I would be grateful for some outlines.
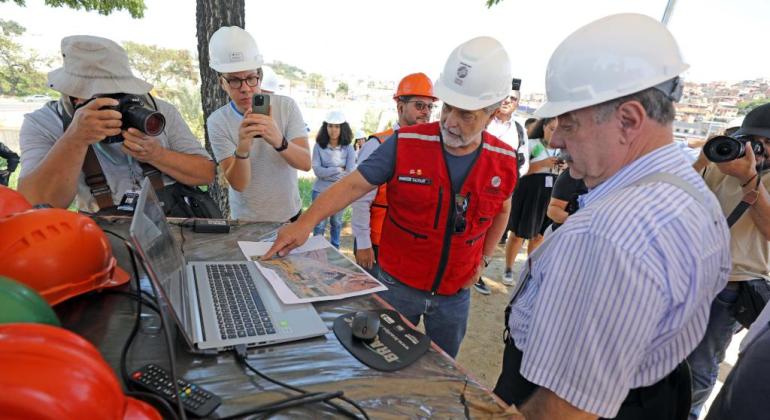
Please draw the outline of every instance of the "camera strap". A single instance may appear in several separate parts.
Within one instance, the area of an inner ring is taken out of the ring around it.
[[[746,201],[746,197],[743,198],[729,215],[727,219],[728,228],[732,227],[740,218],[745,212],[756,200],[757,196],[755,195],[753,201]],[[761,172],[758,173],[754,190],[756,192],[758,189],[762,179]]]
[[[93,145],[89,145],[83,164],[82,168],[85,178],[85,182],[94,198],[100,211],[110,210],[114,210],[116,206],[112,198],[112,192],[108,184],[102,168],[96,155]],[[154,189],[158,191],[164,187],[161,171],[149,164],[143,162],[139,162],[142,169],[142,175],[149,178]],[[67,130],[72,121],[72,117],[57,106],[57,102],[52,101],[47,104],[59,117],[63,125],[63,133]],[[157,104],[152,96],[148,94],[154,107],[157,111]]]

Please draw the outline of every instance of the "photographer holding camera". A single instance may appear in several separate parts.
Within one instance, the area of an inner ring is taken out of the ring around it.
[[[770,165],[770,104],[765,104],[753,110],[746,116],[740,129],[730,137],[720,136],[708,141],[693,167],[702,174],[706,183],[718,199],[730,225],[732,268],[727,286],[719,293],[711,306],[708,326],[704,337],[698,346],[688,358],[692,370],[693,384],[693,401],[690,418],[697,418],[704,402],[707,400],[717,378],[719,367],[734,333],[738,331],[741,325],[748,327],[756,318],[770,294],[768,285],[770,266],[770,178],[767,170]]]
[[[190,186],[207,184],[213,181],[215,166],[209,155],[193,134],[173,105],[148,95],[152,85],[133,76],[125,50],[113,41],[101,37],[79,35],[62,38],[63,67],[48,73],[48,86],[62,94],[60,100],[50,102],[38,110],[26,115],[20,133],[22,168],[19,181],[19,191],[32,203],[44,203],[60,208],[67,208],[75,197],[80,211],[110,213],[116,209],[132,211],[142,178],[146,175],[156,180],[156,190],[177,182]]]

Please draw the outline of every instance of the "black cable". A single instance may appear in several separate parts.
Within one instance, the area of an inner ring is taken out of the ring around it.
[[[190,226],[186,224],[190,221],[195,219],[193,218],[188,218],[184,220],[179,224],[180,232],[180,247],[179,245],[183,258],[185,255],[184,246],[186,238],[185,237],[184,232],[184,228]]]
[[[151,309],[154,312],[159,314],[160,313],[158,308],[154,301],[151,300],[146,296],[139,297],[134,293],[116,290],[105,290],[101,293],[122,296],[133,299],[135,301],[141,300],[143,305],[145,305]]]
[[[165,398],[159,396],[153,393],[148,392],[136,391],[127,391],[126,395],[145,401],[149,399],[154,401],[157,404],[161,406],[166,415],[163,415],[163,418],[169,418],[178,419],[178,415],[172,406],[168,402]]]
[[[328,402],[329,399],[338,398],[342,395],[342,391],[338,391],[327,393],[321,392],[302,394],[291,397],[249,410],[221,418],[219,420],[242,418],[248,415],[259,414],[267,414],[294,407],[320,402]]]
[[[105,229],[104,231],[122,239],[128,251],[136,284],[136,296],[126,292],[110,291],[115,294],[131,296],[137,303],[136,316],[132,330],[123,346],[121,350],[120,363],[120,371],[127,388],[131,388],[131,382],[127,368],[127,354],[137,334],[141,320],[142,306],[143,301],[138,271],[134,253],[128,241],[120,235],[114,232]],[[130,391],[126,395],[139,397],[145,400],[150,398],[160,405],[174,419],[179,418],[169,403],[158,396],[149,393]],[[149,306],[160,314],[157,307]]]
[[[290,385],[272,378],[261,372],[248,363],[245,345],[236,345],[234,352],[237,360],[250,370],[260,377],[270,382],[280,386],[302,394],[308,394],[309,392],[300,388],[296,387]],[[350,418],[358,419],[359,417],[354,413],[341,406],[330,401],[325,401],[326,404],[334,408]],[[369,419],[368,415],[365,410],[354,401],[341,394],[338,398],[354,407],[362,414],[364,419]]]
[[[166,348],[170,366],[170,375],[178,410],[179,416],[182,420],[186,420],[187,418],[181,398],[179,398],[180,393],[177,378],[174,353],[173,348],[173,339],[170,327],[165,323],[165,318],[161,312],[160,318],[161,328],[164,332],[166,344]],[[149,281],[155,295],[158,296],[158,291],[155,287],[155,282]],[[132,263],[135,254],[132,251]]]

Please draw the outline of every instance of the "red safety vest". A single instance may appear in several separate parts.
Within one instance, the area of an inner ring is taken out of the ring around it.
[[[481,148],[458,194],[467,198],[467,207],[464,213],[465,230],[455,234],[456,202],[463,203],[463,199],[456,200],[445,160],[438,122],[398,129],[395,169],[387,189],[388,213],[384,224],[379,256],[382,269],[402,282],[414,288],[444,295],[455,295],[474,273],[481,259],[485,235],[506,199],[510,198],[517,179],[515,150],[484,130]]]
[[[370,236],[372,244],[376,246],[380,246],[383,225],[386,215],[388,207],[387,196],[387,184],[383,184],[378,187],[376,195],[370,207]],[[393,134],[394,130],[393,129],[389,129],[383,132],[374,134],[369,137],[373,137],[381,144]]]

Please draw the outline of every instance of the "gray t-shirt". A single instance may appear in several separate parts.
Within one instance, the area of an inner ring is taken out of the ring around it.
[[[57,111],[47,105],[31,113],[26,114],[20,131],[21,165],[20,177],[24,177],[37,168],[54,145],[63,134],[63,123]],[[123,153],[121,149],[122,143],[105,144],[97,143],[94,147],[96,155],[111,191],[114,203],[119,204],[126,191],[132,189],[138,191],[142,178],[142,169],[138,162]],[[166,122],[164,132],[157,137],[164,148],[185,154],[200,155],[211,159],[210,155],[195,137],[175,107],[166,101],[154,98],[160,112],[164,115]],[[99,210],[98,206],[85,182],[82,170],[78,180],[76,199],[78,209],[82,211],[95,212]],[[66,112],[61,103],[57,102],[54,106],[60,113]],[[173,183],[174,179],[164,175],[163,178],[166,185]]]
[[[380,185],[388,182],[393,175],[395,169],[397,140],[396,142],[395,134],[382,144],[364,161],[359,164],[357,169],[366,180],[368,182],[373,185]],[[481,149],[479,146],[475,151],[469,154],[461,156],[456,156],[444,151],[444,155],[447,163],[450,178],[452,182],[452,187],[455,192],[459,192],[466,177],[469,172],[476,157]]]
[[[229,188],[229,199],[232,219],[265,222],[285,222],[298,213],[301,207],[301,202],[298,189],[297,170],[289,165],[283,157],[267,142],[261,139],[255,139],[250,150],[251,170],[251,181],[243,193]],[[219,162],[233,155],[237,147],[239,127],[243,117],[232,104],[228,103],[211,114],[207,122],[208,132],[215,158]],[[292,98],[279,95],[271,95],[271,113],[280,131],[287,140],[307,137],[304,121],[298,106]]]

